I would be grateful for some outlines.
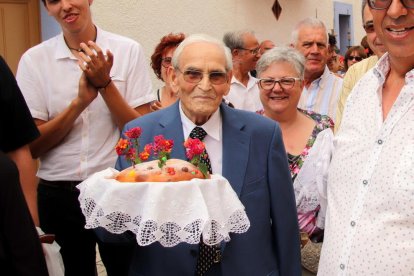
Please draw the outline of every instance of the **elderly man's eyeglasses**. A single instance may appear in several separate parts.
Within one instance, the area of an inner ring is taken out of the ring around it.
[[[260,47],[258,47],[254,49],[249,49],[240,47],[240,48],[237,49],[248,51],[253,55],[257,55],[259,53],[260,49]]]
[[[291,89],[295,84],[295,82],[301,80],[301,78],[289,77],[283,77],[285,78],[277,79],[259,79],[258,83],[260,88],[264,90],[271,90],[275,87],[276,83],[278,83],[282,89]]]
[[[368,4],[372,9],[381,10],[388,9],[391,4],[393,0],[368,0]],[[405,8],[413,9],[414,7],[414,0],[400,0],[402,4]]]
[[[208,75],[209,76],[209,80],[211,84],[218,85],[225,83],[227,80],[227,73],[225,72],[213,71],[214,72],[205,73],[201,71],[195,70],[185,70],[183,73],[180,69],[176,69],[181,73],[182,73],[184,80],[190,83],[198,83],[203,79],[204,75]]]
[[[363,29],[364,28],[366,33],[371,33],[375,32],[374,25],[372,21],[370,21],[363,25]]]
[[[166,58],[162,58],[161,61],[161,65],[166,68],[167,68],[171,65],[172,59],[171,57],[164,57]]]

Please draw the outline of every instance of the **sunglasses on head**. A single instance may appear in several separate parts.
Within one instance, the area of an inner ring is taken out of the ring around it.
[[[348,59],[349,60],[361,61],[362,59],[362,57],[356,56],[349,56]]]

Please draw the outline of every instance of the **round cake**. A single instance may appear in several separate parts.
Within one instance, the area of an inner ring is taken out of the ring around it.
[[[166,161],[166,164],[161,170],[158,166],[158,160],[155,160],[135,165],[121,171],[115,178],[117,180],[121,182],[169,182],[186,181],[190,180],[194,178],[205,179],[204,175],[202,173],[197,167],[190,163],[186,161],[178,159],[170,159]]]

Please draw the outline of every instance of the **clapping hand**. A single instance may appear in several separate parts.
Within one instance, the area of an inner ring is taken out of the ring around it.
[[[80,60],[79,61],[79,65],[91,85],[98,89],[100,88],[104,88],[111,82],[110,71],[112,67],[113,63],[113,55],[108,49],[105,56],[103,53],[101,48],[93,41],[89,41],[88,44],[82,43],[80,45],[82,52],[79,53]]]

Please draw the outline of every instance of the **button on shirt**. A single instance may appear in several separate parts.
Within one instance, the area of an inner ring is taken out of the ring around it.
[[[249,72],[249,80],[247,84],[247,87],[233,76],[231,82],[231,86],[228,95],[224,97],[233,104],[235,108],[244,110],[249,111],[255,112],[264,109],[260,100],[259,88],[257,84],[258,79],[252,77]]]
[[[382,86],[389,69],[388,53],[381,58],[376,67],[369,71],[357,84],[349,97],[345,107],[341,126],[334,141],[335,148],[328,177],[328,187],[327,192],[328,206],[324,242],[319,267],[318,275],[414,275],[414,69],[407,73],[405,77],[406,83],[384,121],[382,111]]]
[[[61,143],[51,149],[40,158],[40,165],[38,176],[49,181],[65,180],[78,181],[83,180],[95,172],[114,166],[117,157],[114,148],[120,136],[119,130],[113,119],[109,110],[102,97],[99,93],[97,98],[86,108],[76,120],[71,130]],[[71,101],[78,95],[79,80],[82,72],[78,65],[78,61],[66,46],[62,33],[28,50],[22,57],[18,67],[17,80],[33,117],[41,120],[48,121],[54,118],[70,105]],[[97,28],[97,37],[96,42],[104,52],[108,49],[114,54],[114,62],[111,72],[112,80],[122,96],[129,105],[134,108],[154,100],[155,96],[152,92],[151,81],[144,53],[141,46],[133,40],[110,33]]]
[[[335,120],[337,109],[340,91],[342,87],[343,80],[339,77],[330,72],[327,66],[326,66],[324,71],[320,78],[313,81],[308,88],[304,87],[298,105],[299,108],[306,110],[312,111],[324,115],[328,115],[335,123]]]

